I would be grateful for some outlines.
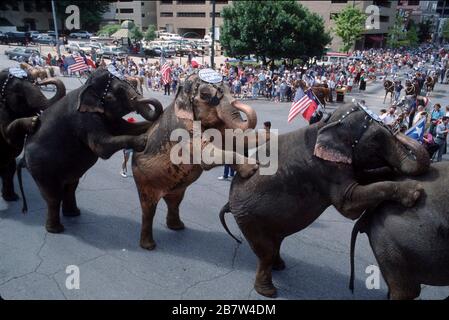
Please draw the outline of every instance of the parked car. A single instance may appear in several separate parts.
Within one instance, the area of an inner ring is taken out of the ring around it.
[[[145,56],[154,57],[160,57],[162,54],[162,50],[164,53],[164,57],[172,57],[176,55],[176,53],[175,49],[170,48],[166,47],[162,47],[154,46],[155,47],[150,47],[144,48],[144,52]]]
[[[105,46],[103,49],[103,57],[106,58],[110,59],[113,57],[121,58],[126,56],[127,54],[128,53],[124,50],[118,47],[110,46]]]
[[[89,38],[93,35],[92,34],[86,31],[78,31],[76,32],[70,33],[70,35],[68,35],[72,38],[78,38],[91,39]]]
[[[14,60],[19,60],[20,57],[27,61],[32,54],[35,54],[40,55],[39,51],[35,49],[22,47],[18,47],[11,50],[7,50],[6,49],[5,54],[9,59]]]
[[[48,35],[40,35],[32,41],[35,43],[42,44],[47,44],[52,46],[56,45],[56,38]]]
[[[91,44],[86,42],[78,42],[80,43],[74,42],[70,42],[66,47],[66,49],[68,53],[79,52],[84,51],[82,52],[89,53],[91,50]]]
[[[31,38],[29,33],[27,32],[6,32],[4,37],[5,43],[9,44],[13,43],[26,46],[28,44],[31,42]]]
[[[33,41],[41,35],[41,33],[37,31],[28,31],[30,35],[32,41]]]

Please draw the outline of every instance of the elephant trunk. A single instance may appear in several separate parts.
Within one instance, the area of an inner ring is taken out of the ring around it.
[[[48,99],[42,94],[41,95],[35,103],[40,108],[38,109],[43,110],[47,108],[59,100],[66,95],[66,90],[65,86],[61,80],[54,78],[50,78],[35,84],[38,86],[55,85],[56,87],[56,92],[54,96],[52,98]]]
[[[136,100],[135,99],[134,105],[135,109],[142,117],[148,121],[156,121],[162,113],[163,112],[163,108],[161,103],[156,99],[150,98],[141,98]],[[154,107],[154,110],[148,107],[148,103]]]
[[[410,138],[401,133],[399,133],[395,136],[398,142],[395,147],[396,151],[391,153],[390,163],[402,173],[402,174],[407,175],[416,176],[425,173],[429,169],[430,165],[430,158],[428,153],[426,149],[420,144],[417,141]]]
[[[221,115],[219,114],[220,118],[224,121],[227,126],[233,129],[240,129],[244,131],[248,129],[254,129],[257,124],[257,116],[255,110],[249,106],[245,104],[240,101],[235,100],[235,101],[231,103],[232,107],[236,109],[229,114]],[[239,111],[243,112],[246,115],[247,119],[245,122],[241,117]]]

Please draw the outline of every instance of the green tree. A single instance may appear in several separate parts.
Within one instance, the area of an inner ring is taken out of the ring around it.
[[[109,24],[104,26],[99,30],[98,34],[106,34],[109,36],[110,36],[116,32],[121,28],[121,26],[117,24]]]
[[[151,41],[155,39],[156,39],[157,35],[156,34],[156,26],[154,25],[149,25],[144,35],[144,39],[147,41]]]
[[[430,20],[426,20],[424,21],[419,23],[418,26],[418,34],[419,42],[422,43],[429,41],[431,38],[431,36],[433,28],[433,22]]]
[[[130,31],[131,39],[138,41],[142,40],[144,36],[142,32],[137,26],[134,26]]]
[[[392,48],[397,48],[402,46],[406,46],[408,44],[407,37],[407,32],[404,23],[404,19],[402,16],[398,15],[397,14],[394,25],[391,27],[388,33],[387,41],[387,45]]]
[[[266,65],[271,60],[284,58],[291,59],[307,56],[319,56],[323,54],[325,47],[331,40],[329,33],[325,31],[324,23],[321,17],[309,11],[296,1],[233,1],[231,5],[224,8],[222,12],[223,20],[220,35],[220,42],[229,56],[240,58],[253,54]]]
[[[365,28],[366,15],[358,8],[351,6],[346,6],[343,10],[339,12],[335,20],[336,27],[335,28],[335,34],[341,38],[343,43],[342,51],[347,52],[355,45],[356,41],[360,39]]]
[[[442,37],[444,41],[448,41],[449,39],[449,20],[446,20],[443,25],[442,30]]]
[[[406,44],[407,46],[416,47],[419,43],[419,38],[417,28],[415,24],[414,23],[410,23],[407,31],[406,38],[407,43]]]

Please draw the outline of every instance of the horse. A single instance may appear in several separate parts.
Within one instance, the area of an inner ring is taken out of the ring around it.
[[[385,95],[383,103],[385,104],[386,98],[389,92],[390,94],[390,103],[392,103],[394,90],[395,86],[393,81],[385,79],[383,83],[383,84],[385,91]]]

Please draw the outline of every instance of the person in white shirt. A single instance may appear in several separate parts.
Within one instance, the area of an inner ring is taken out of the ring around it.
[[[396,110],[396,109],[393,105],[389,110],[388,112],[383,119],[384,124],[388,125],[389,126],[393,126],[395,123],[397,119],[397,115],[395,114]]]

